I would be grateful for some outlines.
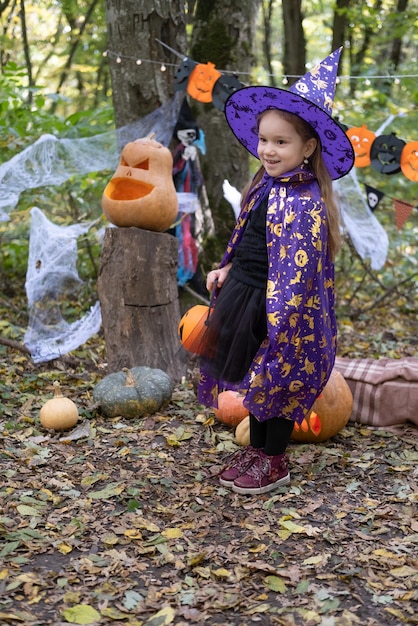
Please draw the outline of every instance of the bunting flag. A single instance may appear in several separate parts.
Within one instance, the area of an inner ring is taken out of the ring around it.
[[[398,230],[401,230],[402,228],[414,209],[418,211],[418,205],[415,205],[403,200],[391,198],[394,208],[396,225]],[[385,193],[365,183],[363,183],[366,192],[367,204],[371,211],[374,212],[378,206],[380,202],[386,195]]]
[[[212,102],[215,107],[223,112],[226,100],[232,93],[244,86],[235,75],[226,75],[216,69],[215,65],[209,62],[205,64],[196,62],[189,58],[185,57],[176,72],[174,79],[174,88],[176,91],[181,90],[186,90],[189,95],[194,99],[201,102],[206,103]]]
[[[388,175],[402,172],[405,177],[414,182],[418,182],[418,141],[405,141],[397,137],[395,132],[377,135],[365,125],[358,127],[347,128],[346,134],[349,139],[354,151],[355,159],[354,163],[355,167],[363,168],[369,165],[379,173]]]
[[[381,200],[385,194],[377,189],[366,184],[364,184],[366,192],[368,205],[372,212],[374,212]]]
[[[395,216],[396,224],[398,231],[400,231],[406,221],[409,217],[414,207],[414,206],[407,202],[402,201],[397,199],[394,199]]]

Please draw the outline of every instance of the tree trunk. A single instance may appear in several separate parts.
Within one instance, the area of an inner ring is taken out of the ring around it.
[[[401,36],[398,35],[393,38],[392,43],[390,54],[390,65],[391,71],[396,72],[401,60],[402,40]],[[398,0],[397,4],[396,15],[398,24],[404,23],[405,19],[404,15],[406,11],[408,3],[408,0]],[[399,33],[399,25],[397,31]]]
[[[234,71],[238,73],[237,78],[246,85],[250,82],[249,77],[253,62],[253,53],[257,16],[261,0],[230,0],[226,3],[222,0],[198,0],[192,17],[193,29],[190,57],[200,63],[212,62],[219,70]],[[235,221],[233,212],[228,202],[224,199],[222,186],[225,178],[241,191],[249,178],[249,154],[234,137],[228,126],[223,112],[211,105],[207,105],[192,101],[192,105],[199,126],[205,132],[207,154],[200,160],[216,230],[216,237],[206,248],[213,261],[219,261],[227,243]],[[211,267],[205,266],[205,271]]]
[[[270,83],[273,87],[277,87],[277,83],[274,74],[272,60],[272,36],[273,18],[274,0],[263,0],[261,4],[262,12],[262,18],[264,31],[263,44],[262,43],[263,52],[268,71],[270,75]]]
[[[176,383],[186,374],[186,360],[177,334],[180,312],[176,277],[178,244],[176,238],[166,233],[158,233],[136,228],[108,228],[105,232],[98,283],[98,290],[101,307],[106,348],[106,357],[110,372],[119,371],[124,367],[131,367],[141,365],[165,370]]]
[[[346,38],[345,33],[346,33],[347,17],[346,12],[349,7],[351,3],[351,0],[337,0],[335,7],[333,16],[332,39],[332,44],[331,49],[332,51],[338,48],[344,44]]]
[[[396,14],[392,16],[392,30],[394,34],[390,48],[388,68],[388,72],[396,74],[401,61],[403,25],[406,21],[405,14],[408,4],[408,0],[398,0],[397,3]],[[393,79],[382,79],[380,90],[390,98],[393,86]],[[376,83],[376,87],[378,87],[380,83]]]
[[[282,5],[284,32],[285,39],[283,59],[283,63],[284,75],[288,77],[289,86],[293,84],[305,73],[306,53],[306,43],[303,26],[303,15],[301,7],[301,0],[282,0]]]
[[[108,363],[111,372],[126,366],[142,365],[161,368],[178,382],[185,373],[185,365],[181,361],[181,348],[177,334],[177,327],[180,317],[176,271],[178,255],[178,241],[173,236],[133,228],[107,229],[102,256],[102,265],[99,278],[99,297],[101,301]],[[160,43],[157,39],[182,54],[186,54],[186,36],[184,6],[183,0],[105,0],[108,37],[108,53],[116,127],[120,128],[137,121],[169,102],[174,92],[174,74],[181,59]]]
[[[123,126],[135,121],[160,107],[173,95],[174,75],[180,59],[157,41],[158,39],[182,54],[186,54],[186,36],[184,6],[183,0],[161,0],[157,2],[150,0],[106,0],[106,17],[108,36],[108,55],[112,86],[112,96],[115,114],[115,122],[117,127]],[[161,71],[161,63],[164,63],[165,71]]]

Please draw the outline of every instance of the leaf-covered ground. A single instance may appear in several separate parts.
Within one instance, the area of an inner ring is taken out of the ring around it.
[[[0,624],[14,625],[117,624],[135,626],[192,625],[247,626],[251,624],[294,626],[380,626],[418,623],[418,431],[411,427],[397,433],[370,429],[350,423],[336,438],[324,444],[290,445],[291,484],[265,496],[240,496],[219,485],[216,475],[225,457],[236,448],[231,430],[215,421],[210,411],[198,405],[190,382],[177,386],[170,404],[157,414],[135,421],[103,418],[93,406],[92,388],[106,373],[103,342],[97,338],[65,359],[37,367],[20,351],[0,344],[0,440],[0,463],[2,482],[0,489]],[[418,354],[415,334],[406,322],[396,331],[388,318],[375,328],[343,327],[340,338],[340,355],[371,356],[380,341],[379,354],[396,357]],[[52,381],[59,380],[64,391],[80,408],[80,423],[74,436],[45,431],[39,424],[39,409],[52,392]]]

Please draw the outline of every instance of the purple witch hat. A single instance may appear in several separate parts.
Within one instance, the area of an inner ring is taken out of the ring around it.
[[[302,77],[287,90],[265,86],[249,86],[235,91],[228,99],[225,105],[225,115],[233,133],[248,151],[257,158],[258,132],[258,116],[267,109],[281,109],[299,116],[312,126],[320,139],[323,159],[332,179],[336,180],[347,174],[354,165],[354,153],[352,145],[345,132],[338,122],[331,117],[339,59],[342,51],[342,47],[333,52],[313,69]]]

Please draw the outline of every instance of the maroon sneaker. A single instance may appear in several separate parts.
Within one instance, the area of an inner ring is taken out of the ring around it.
[[[221,485],[228,487],[232,487],[235,480],[249,468],[261,450],[253,448],[252,445],[238,449],[232,456],[223,471],[220,473],[219,478]]]
[[[248,468],[237,477],[233,483],[232,488],[234,492],[241,494],[262,494],[270,491],[279,486],[286,484],[290,482],[290,475],[288,469],[288,461],[285,454],[269,456],[260,450],[258,454]]]

